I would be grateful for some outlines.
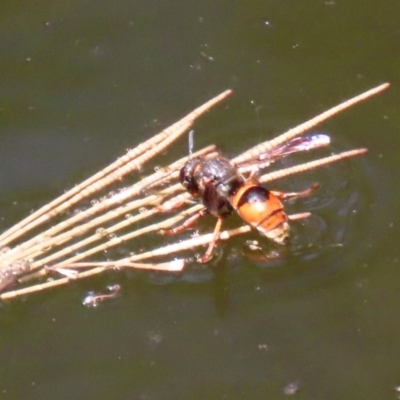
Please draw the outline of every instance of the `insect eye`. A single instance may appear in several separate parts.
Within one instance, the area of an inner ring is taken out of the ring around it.
[[[188,178],[185,167],[184,167],[180,170],[179,175],[179,180],[182,185],[186,187]]]
[[[199,188],[197,183],[194,177],[194,166],[190,163],[188,163],[180,170],[179,177],[180,182],[185,188],[188,192],[192,194],[196,194],[198,192]]]
[[[194,179],[192,175],[185,170],[185,168],[183,168],[180,170],[179,179],[181,184],[190,192],[197,186]]]

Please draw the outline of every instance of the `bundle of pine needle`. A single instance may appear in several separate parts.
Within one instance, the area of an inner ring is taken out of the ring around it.
[[[129,151],[110,165],[58,197],[0,235],[0,299],[7,299],[57,286],[98,274],[110,269],[133,268],[173,272],[181,271],[185,266],[185,259],[179,256],[182,252],[210,243],[213,239],[212,233],[195,237],[142,252],[135,253],[120,259],[93,262],[93,255],[102,255],[105,251],[153,232],[168,229],[204,208],[202,204],[194,203],[178,182],[178,173],[189,157],[185,157],[155,172],[118,192],[113,192],[99,199],[99,193],[114,185],[125,176],[141,170],[144,164],[158,155],[192,127],[197,118],[230,95],[231,91],[227,90],[196,109],[176,123]],[[383,84],[334,107],[273,139],[248,150],[231,161],[237,164],[274,150],[283,144],[343,110],[388,88],[390,84]],[[343,159],[364,153],[367,149],[356,149],[263,175],[259,178],[261,184],[305,171]],[[248,224],[238,228],[220,232],[219,241],[247,232],[251,229]],[[216,147],[212,145],[190,155],[212,157],[218,153]],[[177,209],[176,213],[166,215],[165,210]],[[51,280],[45,279],[49,274],[53,275]],[[244,167],[240,172],[246,174]]]

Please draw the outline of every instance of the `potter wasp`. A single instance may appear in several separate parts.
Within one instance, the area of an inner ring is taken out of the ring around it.
[[[180,182],[193,198],[201,200],[204,206],[198,213],[190,217],[180,225],[168,230],[164,230],[162,234],[175,234],[189,227],[205,214],[211,214],[217,218],[212,240],[203,256],[197,260],[203,263],[208,261],[211,257],[220,234],[223,220],[235,211],[245,222],[275,243],[283,245],[287,243],[289,238],[289,220],[300,218],[302,214],[289,216],[285,213],[282,201],[289,198],[303,197],[309,195],[319,187],[317,183],[302,191],[287,193],[269,190],[262,186],[257,177],[257,172],[277,159],[296,152],[317,148],[329,144],[330,140],[327,135],[319,134],[314,134],[307,136],[294,138],[278,147],[241,162],[230,160],[219,154],[208,158],[206,156],[189,158],[180,170],[179,175]],[[244,171],[248,171],[246,176]]]

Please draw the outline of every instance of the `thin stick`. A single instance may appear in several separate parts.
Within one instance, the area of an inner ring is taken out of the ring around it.
[[[58,286],[64,285],[77,280],[82,279],[102,273],[111,268],[116,266],[116,263],[108,263],[77,274],[74,278],[61,278],[48,282],[12,291],[10,291],[0,294],[0,299],[3,300],[14,298],[51,288]],[[126,263],[124,266],[121,262],[117,267],[120,268],[130,268],[150,270],[159,271],[178,272],[182,270],[185,264],[184,260],[175,260],[166,263],[154,264]]]
[[[0,255],[0,262],[4,264],[4,277],[12,264],[27,261],[23,269],[15,269],[15,276],[26,273],[27,269],[34,272],[20,279],[20,283],[25,280],[45,275],[50,271],[57,271],[67,276],[56,280],[6,293],[0,295],[1,299],[10,298],[64,284],[103,272],[112,267],[126,267],[172,271],[183,269],[184,262],[180,259],[179,269],[173,261],[155,264],[138,264],[139,261],[173,254],[208,244],[215,238],[213,233],[203,235],[127,257],[113,262],[77,262],[86,259],[91,255],[118,245],[139,236],[170,227],[204,207],[201,203],[182,211],[177,215],[132,231],[118,237],[114,234],[119,230],[166,210],[176,208],[188,201],[189,196],[179,184],[173,184],[181,167],[189,157],[185,157],[166,168],[154,173],[121,192],[99,202],[88,209],[56,225]],[[119,179],[133,170],[138,169],[150,158],[158,154],[184,132],[188,130],[196,119],[215,104],[228,96],[232,91],[226,91],[197,109],[178,122],[134,149],[111,165],[36,212],[0,236],[0,246],[7,244],[23,235],[31,229],[46,221],[80,201]],[[236,164],[249,160],[274,149],[341,111],[388,88],[390,84],[386,83],[342,103],[275,138],[252,148],[232,160]],[[263,183],[300,173],[350,157],[366,153],[366,149],[357,149],[305,163],[263,175],[259,180]],[[156,207],[118,222],[82,239],[72,245],[61,248],[66,242],[86,234],[91,230],[142,206],[156,206]],[[239,228],[221,232],[217,240],[224,240],[251,230],[251,226],[247,225]],[[167,181],[173,183],[156,194],[144,195],[143,191],[163,185]],[[104,235],[113,236],[110,240],[93,247],[87,248],[90,244],[102,239]],[[308,217],[308,212],[289,216],[291,220]],[[71,254],[75,254],[55,265],[55,261]],[[79,272],[74,269],[91,268],[87,271]],[[88,249],[78,254],[75,253],[83,247]],[[140,197],[128,203],[135,195]]]
[[[161,201],[164,197],[178,191],[183,191],[182,185],[175,185],[165,189],[159,194],[150,196],[135,203],[123,204],[126,200],[140,193],[146,187],[161,183],[166,176],[160,170],[150,176],[133,185],[122,192],[100,202],[95,204],[90,208],[77,214],[62,222],[53,226],[47,230],[27,241],[13,248],[4,255],[8,262],[12,262],[22,258],[30,258],[35,257],[35,251],[41,253],[46,249],[49,249],[56,244],[60,245],[66,239],[70,240],[90,229],[105,222],[110,219],[115,218],[132,210],[132,209],[154,204]],[[97,219],[90,220],[89,222],[79,226],[77,223],[121,203],[124,205],[115,210],[110,212]],[[187,156],[170,165],[167,169],[174,170],[188,160]],[[205,155],[216,148],[213,146],[209,146],[195,153],[196,155]],[[76,226],[71,230],[67,231],[62,235],[54,236],[58,233],[72,226]]]
[[[290,140],[295,137],[304,133],[313,127],[350,107],[371,97],[389,88],[390,84],[389,83],[385,83],[378,86],[339,104],[311,119],[289,130],[273,139],[260,144],[250,149],[233,159],[233,162],[237,164],[251,159],[263,153],[265,153],[278,146]]]
[[[168,255],[185,250],[189,250],[199,246],[208,245],[214,238],[214,233],[211,233],[192,238],[176,243],[172,244],[143,253],[134,255],[133,255],[125,260],[131,262],[135,262],[155,257]],[[218,240],[226,240],[234,236],[248,232],[252,229],[248,224],[244,226],[226,231],[222,231],[219,235]]]
[[[166,197],[182,189],[181,184],[168,187],[156,195],[150,195],[145,198],[133,201],[123,205],[96,218],[91,219],[89,222],[76,226],[76,220],[62,223],[62,229],[68,224],[75,227],[56,236],[52,236],[58,227],[54,227],[41,235],[42,240],[37,236],[30,241],[24,243],[7,253],[7,262],[14,262],[20,259],[33,259],[48,252],[53,248],[84,234],[86,232],[111,220],[131,212],[133,210],[145,206],[157,205]],[[39,261],[30,263],[31,269],[35,269],[49,262],[73,252],[78,249],[137,222],[154,215],[161,211],[161,207],[139,213],[138,215],[130,217],[110,227],[103,229],[101,234],[97,233],[85,239],[74,244],[73,246],[65,247],[59,251]],[[215,146],[210,146],[195,153],[194,156],[205,154]],[[182,202],[179,197],[186,200],[190,197],[186,192],[181,195],[174,198],[175,202]],[[154,180],[158,180],[157,185],[160,184],[160,179],[152,179],[153,174],[149,179],[145,178],[139,182],[145,184],[149,181],[155,184]],[[182,160],[179,160],[179,165],[186,161],[188,157],[186,157]],[[100,246],[98,251],[102,251],[105,249]],[[177,163],[173,163],[171,167],[175,167]],[[164,209],[168,203],[164,203]],[[143,188],[142,184],[138,190]]]
[[[57,264],[63,267],[66,266],[77,261],[85,259],[91,255],[103,251],[121,244],[146,233],[155,232],[168,228],[176,224],[187,217],[187,216],[199,211],[204,205],[198,204],[189,209],[163,221],[152,224],[118,237],[115,237],[100,245],[91,248],[81,253],[75,255]],[[49,262],[54,257],[50,257],[46,262]],[[37,264],[39,266],[43,265],[43,261]]]
[[[185,265],[185,261],[181,259],[175,260],[169,262],[153,264],[133,262],[132,259],[146,259],[158,256],[171,254],[203,245],[209,244],[210,238],[214,238],[214,233],[207,234],[181,242],[177,244],[169,245],[159,249],[111,262],[100,262],[64,263],[51,267],[51,270],[57,272],[57,269],[67,268],[92,268],[84,272],[78,273],[72,278],[67,277],[21,289],[7,292],[0,295],[0,299],[4,300],[13,298],[69,283],[79,279],[86,278],[104,272],[109,269],[129,268],[161,271],[174,272],[178,272],[182,271]],[[221,232],[218,236],[218,240],[226,240],[234,236],[246,233],[252,229],[248,224],[241,227]],[[306,212],[300,214],[296,214],[287,217],[292,220],[302,219],[307,217],[311,214]]]
[[[38,211],[42,214],[27,224],[27,223],[17,231],[9,233],[4,240],[0,243],[0,247],[8,244],[28,231],[48,221],[60,213],[70,208],[79,202],[92,195],[96,192],[104,188],[129,173],[135,170],[139,170],[143,164],[160,152],[175,140],[189,128],[191,124],[187,123],[182,126],[181,130],[172,133],[164,140],[158,143],[145,153],[134,159],[122,166],[117,170],[111,172],[106,176],[94,182],[89,186],[85,187],[76,194],[68,199],[65,199],[63,202],[44,213],[42,208]],[[82,217],[81,213],[78,218]]]
[[[63,266],[94,254],[132,239],[140,235],[165,228],[174,225],[183,219],[199,211],[203,205],[197,205],[187,210],[182,212],[176,216],[158,223],[156,223],[117,238],[112,239],[108,242],[92,248],[71,258],[60,263]],[[351,157],[363,154],[368,150],[365,149],[357,149],[305,163],[263,175],[260,179],[260,183],[265,183],[295,174],[301,173],[306,171]],[[82,246],[82,244],[71,246],[68,250],[64,249],[59,252],[44,259],[39,263],[33,263],[32,266],[41,266],[53,260],[61,257],[64,253],[72,253]],[[107,232],[115,232],[119,227],[114,226],[107,229]],[[84,244],[88,244],[94,240],[97,236],[93,236],[86,242],[85,240]],[[148,213],[153,215],[153,210],[149,210]]]
[[[121,169],[126,164],[145,154],[150,150],[156,147],[160,152],[164,148],[171,142],[170,138],[173,134],[175,139],[191,127],[195,120],[219,102],[223,100],[231,94],[232,90],[226,90],[220,94],[196,109],[179,121],[152,138],[138,146],[116,161],[104,169],[38,210],[5,232],[0,237],[0,248],[5,246],[20,236],[20,234],[32,229],[91,194],[108,184],[121,177]],[[127,168],[123,171],[127,173],[145,161],[145,156],[140,162],[131,164],[131,169]],[[109,174],[113,175],[111,179],[105,179]],[[165,146],[159,146],[159,142],[164,142]],[[101,184],[95,183],[102,179],[104,180]],[[118,172],[113,174],[113,170]],[[69,200],[74,197],[74,200]]]
[[[281,179],[288,176],[295,174],[301,173],[335,162],[342,160],[346,158],[352,157],[364,154],[367,152],[367,149],[357,149],[344,152],[316,160],[276,171],[262,175],[259,179],[261,183],[265,183],[270,182],[274,180]]]

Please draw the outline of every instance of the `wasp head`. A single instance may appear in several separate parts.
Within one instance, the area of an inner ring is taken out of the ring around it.
[[[180,182],[187,191],[193,196],[199,195],[199,186],[195,176],[195,172],[200,164],[202,160],[199,158],[193,158],[188,160],[182,168],[179,174],[179,178]]]

